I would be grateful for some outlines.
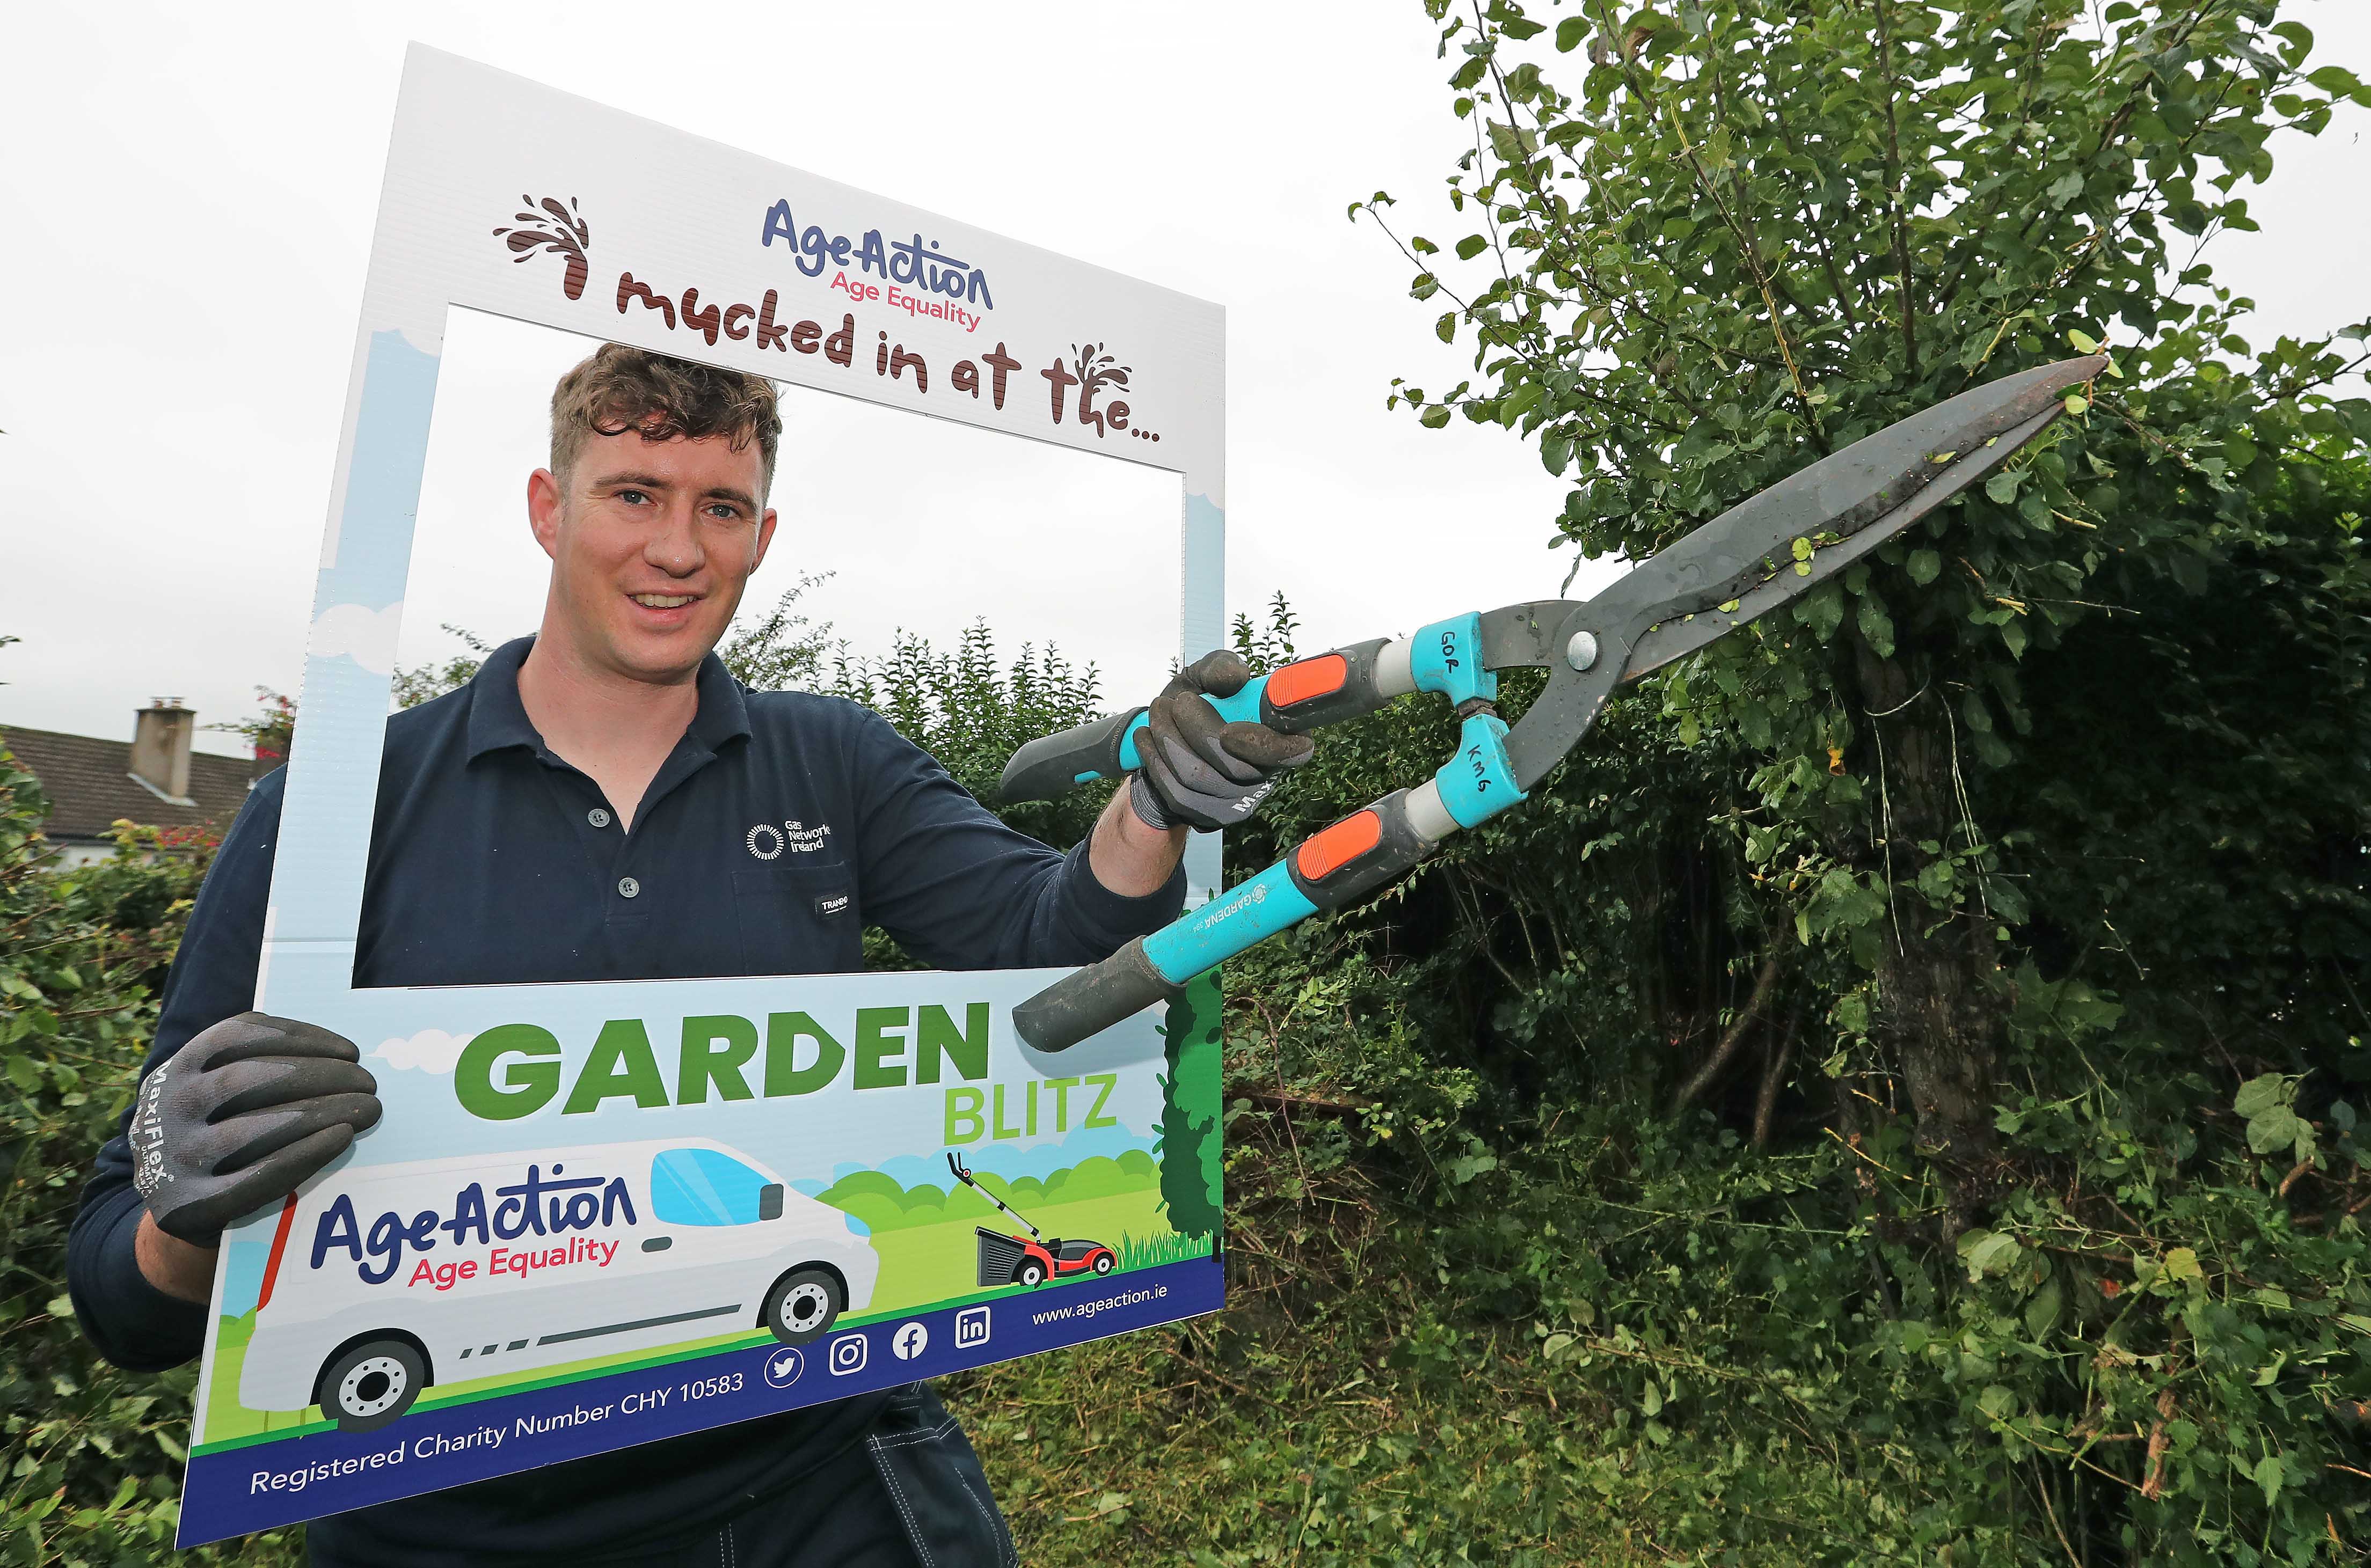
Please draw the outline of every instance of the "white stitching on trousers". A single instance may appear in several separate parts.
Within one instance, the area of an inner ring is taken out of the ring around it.
[[[883,1460],[884,1441],[877,1436],[866,1439],[873,1450],[875,1467],[905,1523],[909,1541],[913,1546],[923,1568],[934,1568],[934,1563],[909,1506],[890,1466]]]
[[[982,1517],[989,1529],[991,1539],[1001,1543],[1003,1562],[1010,1568],[1019,1568],[1017,1548],[998,1516],[984,1505],[970,1485],[968,1480],[958,1471],[956,1477],[967,1501]]]
[[[892,1436],[875,1435],[869,1439],[877,1448],[898,1447],[942,1439],[954,1432],[956,1426],[955,1419],[952,1416],[937,1426]]]

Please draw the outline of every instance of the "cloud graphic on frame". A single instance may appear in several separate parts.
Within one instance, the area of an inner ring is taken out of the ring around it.
[[[439,1076],[452,1073],[463,1050],[473,1036],[452,1034],[430,1028],[407,1038],[387,1039],[369,1056],[386,1062],[390,1068],[400,1070],[418,1069]]]
[[[346,654],[363,668],[375,674],[387,674],[392,672],[402,605],[400,601],[376,611],[357,604],[335,605],[323,611],[312,625],[309,652],[324,660]]]

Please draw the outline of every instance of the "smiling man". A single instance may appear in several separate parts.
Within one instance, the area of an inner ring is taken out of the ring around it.
[[[1220,724],[1200,693],[1235,691],[1248,674],[1232,655],[1207,656],[1176,677],[1152,707],[1146,766],[1067,856],[1007,828],[874,713],[835,698],[743,688],[712,653],[773,540],[777,516],[766,504],[781,427],[772,389],[761,379],[611,344],[563,376],[553,395],[550,463],[526,482],[526,521],[553,564],[540,629],[492,653],[468,686],[389,721],[355,961],[359,986],[584,981],[855,971],[868,924],[943,969],[1086,964],[1165,923],[1181,905],[1184,828],[1230,825],[1255,810],[1273,772],[1306,761],[1310,743],[1252,724]],[[318,1520],[307,1532],[317,1564],[638,1563],[865,1568],[1012,1562],[1012,1548],[971,1446],[926,1386],[919,1384]],[[131,1368],[163,1368],[199,1353],[223,1228],[294,1191],[376,1122],[382,1108],[354,1044],[316,1026],[251,1011],[282,800],[281,774],[261,780],[216,856],[176,960],[139,1093],[87,1186],[69,1252],[77,1317],[104,1355]]]

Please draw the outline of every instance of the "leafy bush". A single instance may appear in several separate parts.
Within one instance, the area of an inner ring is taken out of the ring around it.
[[[75,1327],[64,1277],[66,1236],[93,1154],[116,1127],[155,1024],[157,993],[206,861],[206,845],[162,854],[156,833],[121,824],[117,858],[68,871],[52,869],[39,826],[49,807],[36,782],[0,747],[0,1426],[8,1461],[0,1499],[0,1560],[24,1564],[149,1562],[165,1556],[175,1526],[195,1369],[157,1376],[122,1373],[98,1359]],[[295,1562],[292,1537],[275,1534],[191,1555],[191,1561]]]

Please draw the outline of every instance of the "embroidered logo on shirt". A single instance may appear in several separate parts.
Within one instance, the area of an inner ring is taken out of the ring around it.
[[[780,829],[770,824],[758,824],[748,831],[746,842],[751,854],[762,861],[774,860],[787,848],[793,853],[814,853],[824,849],[832,832],[828,824],[818,824],[810,827],[794,819],[785,822]]]
[[[850,899],[849,894],[841,893],[819,897],[815,901],[815,911],[820,917],[827,917],[841,914],[850,906]]]

